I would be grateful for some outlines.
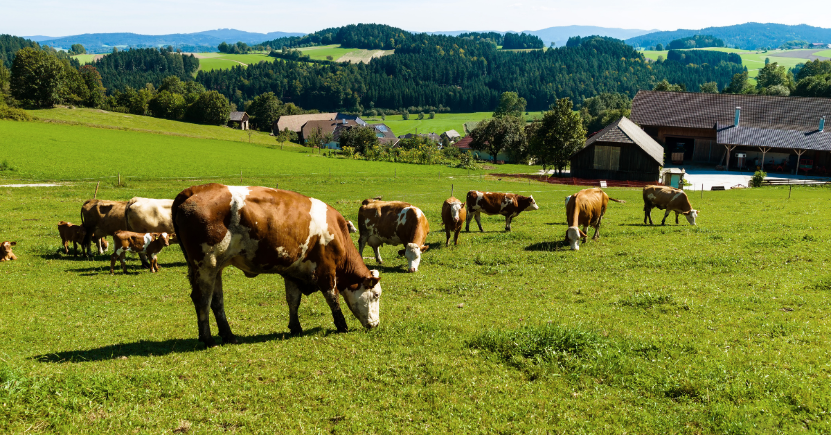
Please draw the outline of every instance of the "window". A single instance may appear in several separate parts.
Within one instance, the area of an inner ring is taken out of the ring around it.
[[[594,146],[594,170],[610,170],[615,171],[619,170],[619,164],[621,147],[612,146]]]

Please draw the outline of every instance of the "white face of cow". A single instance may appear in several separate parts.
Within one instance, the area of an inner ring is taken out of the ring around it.
[[[405,256],[408,260],[409,266],[409,272],[416,272],[419,266],[421,258],[421,251],[420,247],[416,244],[412,243],[408,243],[405,249]]]
[[[462,203],[452,203],[451,206],[451,214],[454,221],[459,221],[459,214],[462,207]]]
[[[370,329],[377,327],[380,322],[379,311],[380,305],[381,287],[379,282],[375,281],[376,285],[368,290],[364,283],[356,290],[351,290],[347,289],[342,292],[345,301],[355,317],[358,319],[365,328]],[[371,270],[373,278],[378,278],[380,273],[376,270]]]
[[[688,221],[690,225],[696,225],[696,219],[698,215],[698,210],[697,210],[692,209],[690,213],[686,214],[685,216]]]
[[[581,235],[580,231],[578,227],[569,227],[567,230],[566,238],[572,250],[580,250],[580,241]]]
[[[525,210],[538,210],[539,208],[539,207],[532,196],[530,196],[531,203],[530,204]]]

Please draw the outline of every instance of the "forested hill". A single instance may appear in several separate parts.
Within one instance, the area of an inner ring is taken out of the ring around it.
[[[812,43],[817,42],[831,43],[831,29],[802,25],[788,25],[769,23],[751,23],[722,27],[710,27],[698,30],[681,29],[673,31],[656,32],[627,39],[625,42],[635,47],[650,47],[659,44],[668,45],[671,41],[692,36],[699,34],[712,36],[723,40],[726,46],[744,49],[776,48],[789,41],[801,40]]]
[[[27,39],[6,34],[2,34],[0,37],[0,64],[7,68],[11,68],[15,53],[20,49],[28,47],[39,48],[39,44],[33,41]]]
[[[200,71],[196,79],[209,90],[219,91],[239,106],[265,92],[274,92],[282,101],[291,102],[306,109],[358,111],[372,107],[394,109],[422,106],[447,107],[458,112],[493,110],[502,92],[513,90],[528,101],[528,110],[545,110],[558,98],[569,97],[579,104],[586,98],[605,92],[616,92],[634,96],[639,89],[650,89],[661,80],[682,84],[688,89],[698,89],[700,84],[716,81],[721,88],[729,83],[734,74],[745,71],[740,65],[729,62],[701,65],[687,64],[671,60],[655,63],[647,62],[641,54],[619,40],[600,38],[583,38],[567,47],[526,52],[509,52],[498,50],[491,42],[447,36],[419,34],[406,37],[404,42],[395,41],[395,54],[374,59],[368,64],[339,64],[331,62],[302,62],[279,59],[272,63],[262,63],[226,70]],[[387,37],[393,35],[378,32],[377,41]]]

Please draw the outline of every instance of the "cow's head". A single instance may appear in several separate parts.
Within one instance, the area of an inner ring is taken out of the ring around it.
[[[408,272],[412,273],[417,272],[421,259],[421,254],[429,249],[429,246],[427,245],[420,246],[414,243],[408,243],[403,251],[399,251],[399,255],[403,254],[408,260]]]
[[[465,205],[459,202],[455,202],[450,205],[452,220],[458,222],[460,219],[460,212],[464,206]]]
[[[586,237],[586,234],[578,227],[574,226],[567,229],[566,236],[566,241],[570,246],[572,250],[579,250],[580,246],[580,239]]]
[[[526,197],[522,196],[518,196],[517,200],[520,211],[524,211],[537,210],[540,208],[539,207],[532,196]]]
[[[380,298],[382,291],[379,283],[380,279],[378,270],[371,270],[369,276],[359,285],[353,286],[354,288],[347,287],[342,293],[345,301],[355,317],[358,319],[365,328],[370,329],[378,326],[380,320],[379,316]]]
[[[169,247],[170,242],[170,238],[166,232],[162,232],[164,233],[154,233],[154,240],[161,240],[162,242],[163,247]]]
[[[699,211],[693,209],[688,212],[684,213],[682,213],[686,218],[688,221],[690,225],[696,225],[696,219],[699,213]]]

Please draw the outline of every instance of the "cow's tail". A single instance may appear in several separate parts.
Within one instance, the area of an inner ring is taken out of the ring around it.
[[[615,199],[610,197],[609,197],[609,200],[620,203],[624,204],[627,202],[624,200]]]
[[[189,198],[189,197],[182,193],[178,194],[173,203],[171,209],[171,215],[173,228],[176,235],[176,238],[186,262],[189,264],[189,261],[186,250],[183,243],[182,235],[178,226],[177,221],[177,212],[181,204]]]
[[[82,243],[82,247],[87,247],[91,243],[92,235],[92,229],[88,228],[85,224],[84,215],[84,207],[82,207],[80,215],[81,221],[81,225],[85,230],[85,234]]]
[[[124,214],[125,223],[125,227],[127,231],[133,231],[129,223],[129,218],[128,218],[130,210],[131,205],[133,204],[132,200],[126,204]]]

